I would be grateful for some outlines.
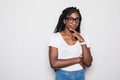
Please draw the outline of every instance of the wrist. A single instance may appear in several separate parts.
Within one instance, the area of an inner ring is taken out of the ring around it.
[[[84,42],[80,42],[81,45],[85,45],[86,44],[85,40]]]
[[[81,62],[81,58],[79,56],[77,59],[77,63],[80,63]]]

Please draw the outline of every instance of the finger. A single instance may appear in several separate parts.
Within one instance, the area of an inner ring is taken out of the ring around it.
[[[73,33],[77,32],[75,30],[70,28],[69,31],[71,31]]]

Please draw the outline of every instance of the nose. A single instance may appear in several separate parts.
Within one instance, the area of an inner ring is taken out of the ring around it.
[[[77,21],[73,20],[72,24],[76,24],[76,22]]]

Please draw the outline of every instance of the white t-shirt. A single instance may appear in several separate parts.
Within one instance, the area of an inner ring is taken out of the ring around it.
[[[58,32],[59,33],[54,33],[50,36],[50,40],[49,41],[48,46],[52,46],[57,48],[58,50],[58,59],[67,59],[75,57],[79,57],[82,56],[82,48],[79,41],[78,41],[73,45],[68,45],[64,40],[61,34]],[[68,71],[74,71],[83,69],[81,65],[79,64],[75,64],[67,67],[61,68],[60,69]],[[81,35],[85,40],[87,47],[91,47],[89,45],[89,41],[88,40],[85,36]]]

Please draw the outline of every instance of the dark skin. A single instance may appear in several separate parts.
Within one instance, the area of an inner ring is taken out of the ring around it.
[[[85,66],[90,67],[92,62],[92,58],[90,50],[91,49],[87,47],[86,44],[81,45],[82,47],[82,52],[83,50],[82,57],[75,57],[67,59],[58,59],[58,49],[56,47],[50,46],[49,49],[49,58],[51,66],[51,67],[55,69],[56,68],[61,68],[69,66],[74,64],[78,64],[78,63],[84,68]],[[60,33],[65,41],[68,45],[74,45],[77,41],[78,40],[79,42],[83,42],[85,41],[81,35],[76,31],[75,30],[77,27],[79,22],[78,22],[74,20],[71,24],[71,21],[67,20],[64,19],[63,21],[65,25],[66,25],[64,30],[60,32]],[[73,13],[69,16],[67,17],[77,18],[75,19],[79,18],[78,14],[76,13],[77,12]],[[78,39],[76,40],[72,39],[75,37]]]

